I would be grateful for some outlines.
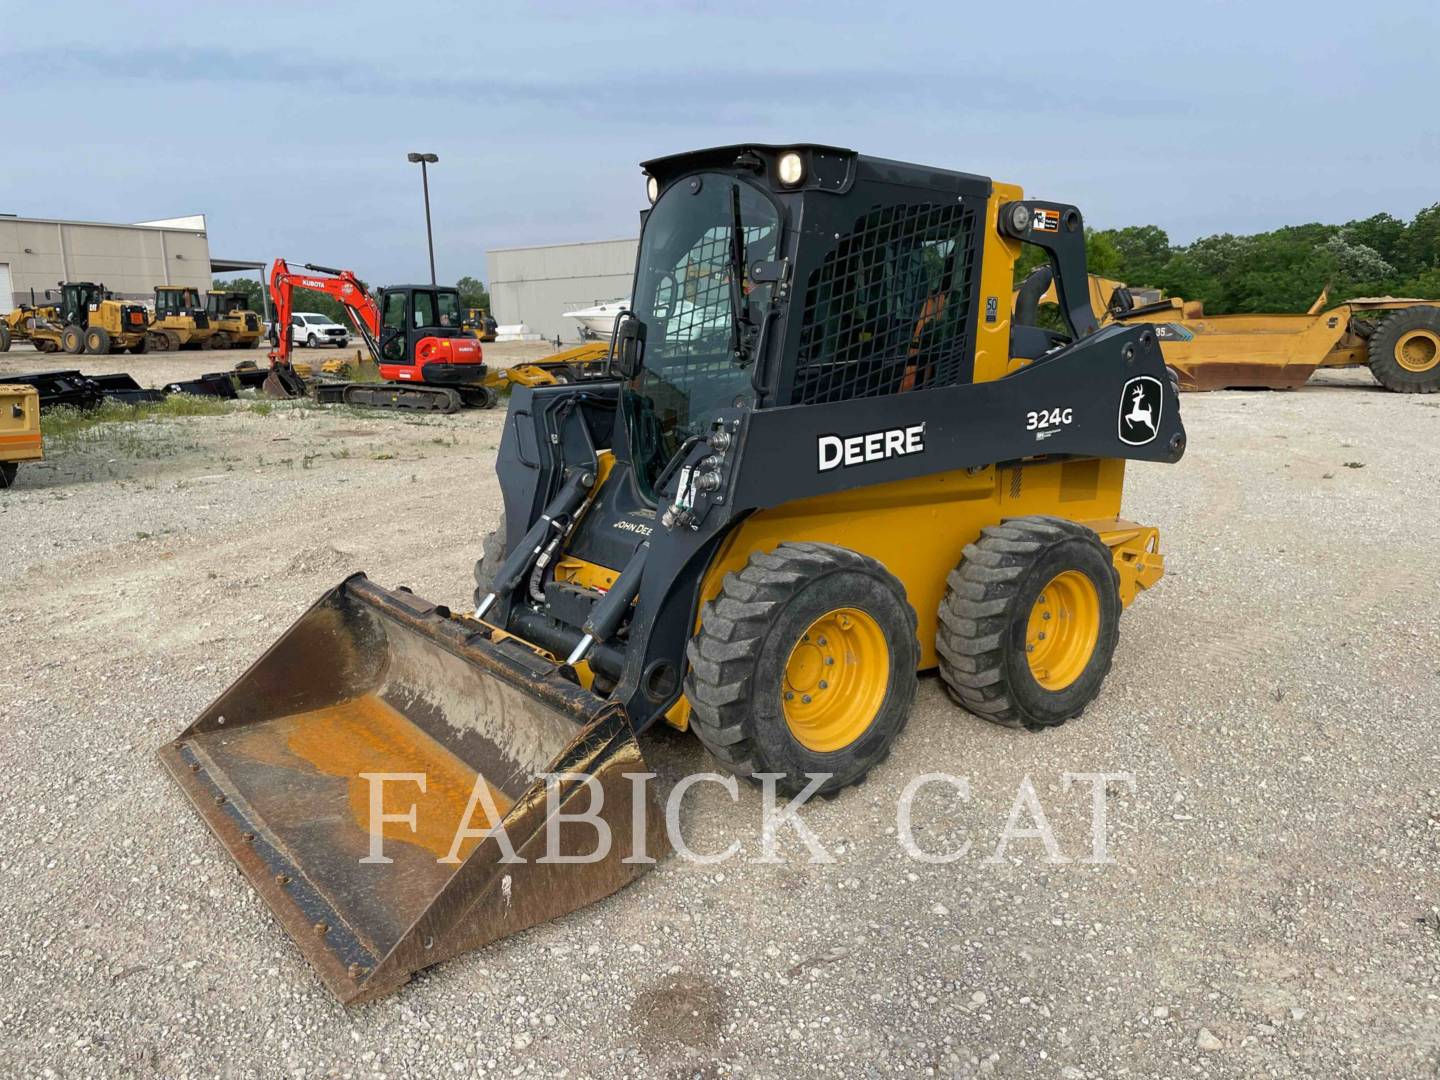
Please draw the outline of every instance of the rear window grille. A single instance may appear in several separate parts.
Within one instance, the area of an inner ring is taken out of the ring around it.
[[[817,404],[953,385],[970,377],[969,313],[977,245],[973,241],[976,211],[961,203],[931,204],[876,206],[860,217],[807,280],[792,402],[798,404]]]

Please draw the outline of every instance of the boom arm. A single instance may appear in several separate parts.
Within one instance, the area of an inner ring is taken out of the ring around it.
[[[291,338],[290,323],[293,310],[293,290],[298,287],[323,293],[333,298],[344,307],[375,361],[379,362],[378,340],[380,329],[380,312],[377,304],[353,272],[310,264],[303,265],[308,274],[294,274],[283,259],[276,259],[272,265],[269,286],[276,320],[277,344],[269,355],[272,367],[290,365]]]

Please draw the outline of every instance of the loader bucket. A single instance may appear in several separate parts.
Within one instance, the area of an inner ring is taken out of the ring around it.
[[[579,908],[626,885],[667,851],[666,830],[636,774],[648,773],[624,707],[603,701],[574,683],[548,657],[473,620],[457,617],[404,591],[389,591],[356,574],[326,594],[159,756],[337,999],[349,1005],[390,993],[419,969]],[[602,826],[609,830],[609,854],[594,861]]]

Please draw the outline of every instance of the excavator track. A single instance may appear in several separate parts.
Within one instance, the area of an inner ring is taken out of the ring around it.
[[[340,403],[371,408],[384,408],[449,414],[459,411],[465,404],[465,399],[460,391],[455,388],[429,385],[411,385],[387,383],[320,383],[315,386],[316,400],[322,403]]]

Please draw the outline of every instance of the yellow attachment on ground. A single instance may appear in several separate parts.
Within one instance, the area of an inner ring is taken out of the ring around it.
[[[1158,529],[1117,518],[1103,520],[1087,520],[1080,523],[1096,532],[1110,550],[1119,576],[1119,592],[1123,607],[1128,607],[1139,593],[1157,583],[1164,576],[1165,560],[1160,548]]]
[[[874,618],[857,608],[840,608],[827,613],[812,623],[794,646],[787,661],[783,685],[783,711],[789,729],[799,743],[818,754],[843,749],[860,737],[880,710],[888,685],[890,674],[889,651],[884,632]]]
[[[1064,690],[1078,679],[1091,659],[1099,636],[1100,618],[1100,598],[1095,586],[1088,576],[1076,570],[1067,570],[1053,577],[1038,594],[1028,618],[1026,634],[1026,651],[1031,673],[1042,687],[1053,692]]]

